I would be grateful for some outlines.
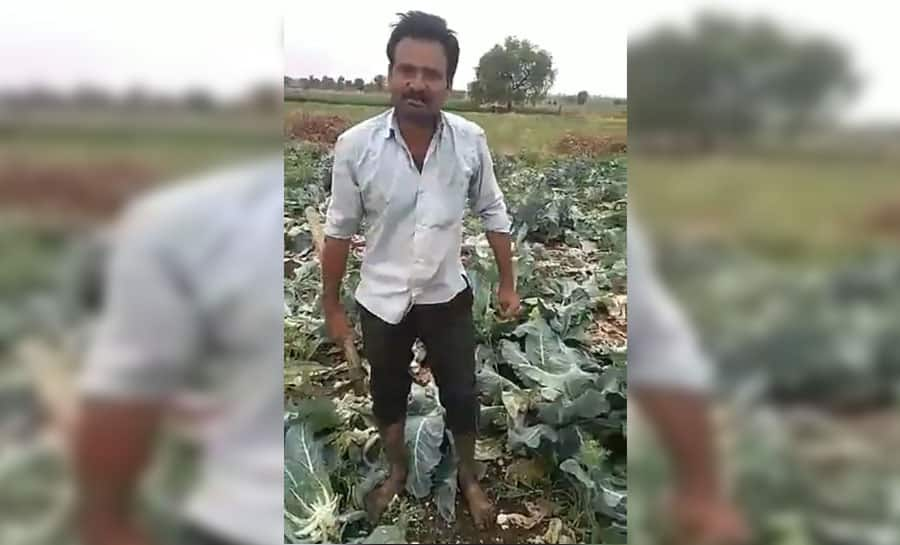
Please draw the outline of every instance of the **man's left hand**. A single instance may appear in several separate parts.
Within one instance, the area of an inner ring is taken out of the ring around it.
[[[498,296],[499,312],[502,319],[512,319],[518,316],[520,309],[520,302],[519,297],[515,289],[511,286],[501,285],[498,290]]]

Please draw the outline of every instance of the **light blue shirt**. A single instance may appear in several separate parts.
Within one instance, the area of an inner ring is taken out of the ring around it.
[[[357,232],[364,216],[368,227],[360,280],[355,296],[361,305],[388,323],[399,324],[414,304],[446,303],[466,287],[460,254],[466,205],[481,218],[486,231],[509,233],[511,225],[502,193],[497,183],[484,129],[457,115],[443,112],[425,157],[421,174],[417,169],[391,109],[351,128],[340,136],[335,144],[331,202],[328,209],[324,233],[329,237],[347,239]]]

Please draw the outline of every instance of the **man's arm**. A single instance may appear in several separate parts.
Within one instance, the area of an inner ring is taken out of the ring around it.
[[[488,231],[487,238],[495,258],[498,269],[501,289],[507,287],[511,289],[515,289],[515,277],[513,268],[511,235],[508,233]]]
[[[657,434],[674,468],[675,494],[671,507],[679,536],[691,542],[699,541],[728,544],[746,542],[748,532],[742,517],[727,497],[718,474],[719,468],[714,442],[715,431],[710,418],[709,396],[712,384],[711,368],[685,319],[656,276],[647,242],[633,221],[629,217],[628,228],[629,361],[628,375],[630,388],[635,391],[635,399]]]
[[[666,449],[673,464],[677,490],[682,493],[697,497],[701,496],[718,497],[722,491],[717,471],[718,465],[712,440],[714,433],[709,417],[710,411],[706,398],[696,393],[680,391],[672,389],[639,387],[635,389],[635,398],[642,411],[653,426]]]
[[[515,277],[512,255],[511,226],[502,192],[496,179],[492,160],[485,133],[479,134],[478,150],[480,166],[470,182],[469,197],[472,209],[481,219],[497,265],[500,281],[498,291],[498,299],[501,315],[509,319],[519,311],[519,300],[516,292]]]
[[[199,350],[199,327],[197,314],[189,295],[189,277],[169,251],[172,241],[158,229],[170,218],[151,209],[138,208],[126,217],[117,234],[107,270],[102,315],[80,377],[80,396],[79,413],[71,448],[79,495],[78,525],[84,545],[143,545],[149,543],[135,516],[138,483],[153,454],[156,435],[163,408],[183,384]]]
[[[88,401],[82,407],[79,424],[74,439],[74,465],[80,492],[78,504],[79,534],[84,545],[150,545],[150,540],[136,522],[134,512],[137,484],[150,459],[161,412],[160,404],[154,403]]]
[[[339,138],[335,146],[332,174],[331,199],[326,216],[324,231],[326,236],[321,258],[323,286],[323,306],[329,331],[333,339],[341,340],[350,334],[351,329],[341,302],[340,293],[350,247],[351,237],[358,231],[363,212],[361,194],[354,175],[352,147],[343,138]]]

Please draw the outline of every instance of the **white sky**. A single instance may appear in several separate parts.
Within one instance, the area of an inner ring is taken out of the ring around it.
[[[117,91],[142,83],[158,90],[179,92],[192,87],[210,87],[223,96],[231,96],[243,92],[251,82],[269,81],[281,84],[283,64],[281,34],[282,2],[274,0],[255,0],[251,3],[204,0],[156,0],[149,2],[78,0],[67,2],[0,2],[0,86],[22,87],[38,83],[68,91],[85,81]]]
[[[631,35],[652,26],[656,22],[689,21],[701,8],[710,7],[733,13],[766,16],[788,28],[832,37],[849,49],[864,86],[857,100],[848,111],[846,119],[851,122],[900,122],[900,65],[897,61],[897,52],[900,48],[900,28],[897,23],[900,7],[897,3],[874,0],[855,0],[851,3],[841,2],[830,3],[819,0],[781,0],[725,1],[681,0],[677,2],[654,0],[640,0],[629,3],[628,22]]]
[[[583,89],[589,93],[625,97],[627,89],[627,51],[626,4],[621,2],[556,0],[529,3],[508,1],[371,0],[355,2],[288,2],[285,7],[285,32],[286,74],[296,77],[331,75],[368,79],[387,72],[386,44],[397,13],[413,9],[434,13],[446,19],[450,28],[456,31],[461,50],[459,65],[453,84],[455,89],[465,89],[468,82],[474,79],[474,69],[481,55],[511,34],[529,40],[550,52],[559,73],[553,91],[573,94]]]
[[[899,4],[874,0],[856,0],[850,5],[825,3],[820,0],[681,1],[643,0],[628,2],[558,0],[533,4],[463,0],[451,3],[436,0],[406,1],[311,2],[272,0],[230,3],[219,0],[158,0],[142,3],[102,0],[80,0],[76,2],[0,2],[0,86],[23,87],[38,83],[68,89],[88,81],[118,91],[140,83],[165,91],[181,91],[194,86],[210,86],[226,97],[243,91],[251,82],[270,81],[277,84],[284,73],[298,76],[327,74],[369,78],[386,71],[385,44],[396,12],[416,8],[442,15],[458,33],[463,51],[454,87],[462,90],[474,75],[474,67],[481,54],[510,34],[527,38],[552,52],[559,73],[554,92],[574,93],[584,88],[595,94],[626,96],[627,34],[661,21],[686,20],[704,6],[722,7],[743,13],[767,15],[788,26],[832,36],[849,45],[865,84],[862,96],[849,112],[851,120],[900,121],[900,76],[895,51],[900,50],[900,31],[896,23]],[[281,46],[283,17],[284,55]]]

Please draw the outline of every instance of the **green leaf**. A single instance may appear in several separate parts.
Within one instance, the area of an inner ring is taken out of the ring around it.
[[[285,515],[290,521],[293,530],[292,541],[297,539],[314,542],[322,542],[336,537],[338,532],[337,512],[338,506],[338,499],[332,491],[329,474],[326,467],[322,441],[314,436],[312,423],[303,421],[289,428],[285,436],[285,462],[284,471]]]
[[[511,451],[515,450],[522,447],[527,447],[533,450],[538,449],[542,440],[545,439],[551,442],[558,442],[558,434],[552,427],[545,424],[538,424],[533,426],[518,427],[509,429],[508,434],[508,444]]]
[[[329,398],[310,398],[297,401],[294,410],[297,420],[308,424],[313,433],[318,433],[323,430],[340,427],[342,421],[338,414],[334,401]]]
[[[441,414],[442,410],[439,400],[439,395],[436,387],[433,383],[423,386],[413,382],[411,386],[409,400],[407,408],[408,415],[415,416],[423,416]]]
[[[538,418],[543,422],[557,428],[568,425],[579,419],[589,419],[601,416],[608,413],[610,408],[604,394],[596,390],[590,390],[571,401],[566,398],[561,398],[552,403],[538,403]]]
[[[458,487],[457,474],[458,476],[454,443],[452,437],[448,442],[448,448],[441,461],[435,471],[434,479],[436,484],[435,493],[435,503],[439,513],[444,520],[448,523],[453,523],[456,518],[455,512],[457,491]]]
[[[555,336],[544,348],[540,346],[532,349],[538,353],[532,359],[514,343],[506,340],[501,341],[501,353],[517,374],[530,387],[538,386],[571,397],[575,397],[594,387],[596,375],[583,371],[576,362],[571,359],[569,354],[560,352],[555,353],[549,349]],[[560,397],[548,391],[542,393],[545,398],[552,401]]]
[[[363,544],[405,544],[407,543],[405,534],[402,529],[395,525],[383,525],[375,528],[369,536],[362,541]]]
[[[444,419],[439,415],[432,415],[428,416],[407,416],[405,430],[405,437],[409,455],[409,472],[406,487],[408,492],[417,498],[424,498],[431,492],[432,474],[435,468],[441,460],[442,454],[440,448],[443,441],[445,428]]]

